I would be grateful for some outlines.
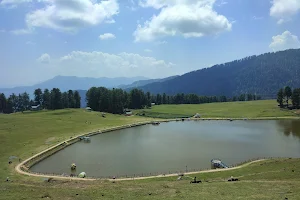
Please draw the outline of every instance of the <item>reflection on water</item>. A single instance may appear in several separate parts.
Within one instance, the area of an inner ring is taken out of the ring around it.
[[[298,120],[280,120],[276,121],[278,126],[281,128],[285,136],[291,136],[296,137],[300,139],[300,121]]]
[[[214,158],[218,158],[228,165],[232,165],[250,159],[261,157],[300,157],[300,141],[294,137],[300,138],[300,121],[286,120],[281,121],[271,120],[264,121],[260,120],[255,121],[249,120],[247,121],[192,121],[163,123],[158,126],[148,125],[115,131],[98,135],[91,137],[91,143],[79,142],[64,149],[49,157],[32,167],[31,171],[46,173],[70,174],[70,164],[76,163],[76,173],[86,172],[88,176],[93,176],[97,177],[106,176],[113,176],[156,173],[164,173],[189,170],[211,168],[210,160]]]

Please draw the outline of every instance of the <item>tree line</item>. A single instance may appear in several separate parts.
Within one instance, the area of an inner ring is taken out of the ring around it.
[[[277,102],[278,102],[280,107],[282,108],[286,107],[289,108],[296,108],[296,109],[300,108],[300,88],[295,88],[294,90],[290,89],[292,88],[288,86],[284,88],[280,88],[277,94]],[[292,100],[292,107],[289,105],[289,101]]]
[[[245,101],[260,100],[262,97],[251,94],[243,94],[230,98],[223,96],[201,96],[194,94],[186,94],[182,93],[174,95],[160,94],[150,94],[150,92],[146,92],[146,93],[139,89],[133,89],[128,92],[124,90],[120,89],[108,89],[104,87],[92,87],[87,91],[86,96],[86,100],[87,104],[92,110],[96,111],[107,112],[117,114],[122,114],[125,109],[138,109],[147,108],[151,107],[151,104],[154,103],[157,105],[164,104],[197,104],[217,102],[240,101]]]
[[[157,104],[157,105],[164,104],[201,104],[205,103],[224,102],[245,101],[261,100],[261,96],[259,96],[252,94],[242,94],[239,96],[234,96],[231,98],[229,98],[223,95],[224,96],[200,96],[196,94],[187,94],[181,93],[174,95],[166,95],[164,92],[163,95],[159,94],[155,95],[151,95],[151,102]]]
[[[39,88],[34,91],[34,99],[30,99],[29,94],[25,92],[19,95],[13,94],[7,98],[2,92],[0,95],[0,113],[5,113],[7,114],[17,112],[22,112],[28,110],[30,110],[31,106],[39,106],[43,109],[47,109],[51,110],[69,108],[80,108],[80,104],[81,98],[78,91],[74,91],[70,90],[67,92],[62,92],[57,88],[53,88],[50,92],[47,88],[43,91]]]

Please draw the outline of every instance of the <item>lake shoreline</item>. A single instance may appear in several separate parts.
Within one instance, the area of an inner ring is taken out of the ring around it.
[[[224,121],[245,120],[289,120],[299,120],[299,117],[264,117],[262,118],[206,118],[196,118],[174,119],[170,119],[166,120],[160,119],[154,119],[153,121],[149,121],[134,123],[126,125],[113,127],[87,133],[76,136],[53,146],[41,152],[36,154],[17,165],[15,169],[18,173],[30,176],[36,176],[56,178],[63,176],[55,176],[57,175],[49,176],[46,174],[36,174],[29,169],[34,165],[48,157],[65,148],[68,146],[80,141],[80,137],[87,136],[92,136],[104,133],[118,130],[125,129],[137,126],[141,126],[158,122],[162,123],[166,122],[197,121],[210,121],[208,120],[216,121],[220,120]],[[76,180],[79,178],[70,177],[66,177]],[[198,172],[189,172],[192,173],[200,173]],[[129,180],[132,178],[124,179],[125,180]],[[80,177],[79,180],[83,180]],[[153,176],[154,178],[158,176]],[[96,179],[91,179],[94,180]]]
[[[210,169],[198,171],[190,172],[179,173],[165,174],[149,176],[139,177],[140,176],[135,177],[125,178],[108,178],[104,179],[98,178],[82,178],[65,176],[53,175],[47,175],[40,173],[39,174],[26,172],[22,170],[19,166],[19,165],[15,168],[18,173],[29,176],[36,177],[50,178],[58,180],[80,181],[95,181],[99,180],[116,181],[128,181],[141,180],[158,178],[171,177],[175,177],[181,175],[185,175],[183,176],[205,173],[213,173],[218,172],[229,171],[238,169],[249,166],[249,165],[260,162],[273,159],[275,158],[260,158],[256,159],[250,160],[246,162],[243,162],[243,164],[228,168],[220,169]]]

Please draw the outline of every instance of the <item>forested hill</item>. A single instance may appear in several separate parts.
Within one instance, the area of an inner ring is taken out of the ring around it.
[[[300,87],[300,48],[272,53],[267,53],[257,56],[248,57],[238,60],[191,72],[170,80],[160,83],[152,83],[139,88],[152,93],[166,93],[170,95],[181,93],[194,93],[200,95],[214,96],[215,95],[219,96],[221,95],[232,96],[244,93],[249,93],[261,95],[263,97],[275,97],[278,89],[288,85],[294,88]]]
[[[177,76],[177,75],[175,76],[171,76],[166,78],[156,79],[141,80],[133,82],[132,84],[126,85],[120,85],[119,88],[124,89],[129,91],[134,88],[141,87],[145,85],[157,82],[162,82],[173,79],[179,76]]]

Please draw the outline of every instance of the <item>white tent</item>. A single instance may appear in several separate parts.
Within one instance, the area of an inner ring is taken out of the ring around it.
[[[80,178],[85,178],[86,177],[86,173],[85,172],[81,172],[78,176]]]

